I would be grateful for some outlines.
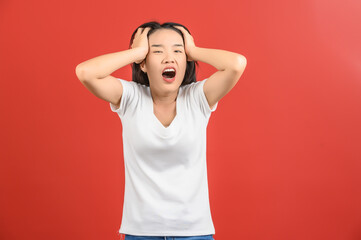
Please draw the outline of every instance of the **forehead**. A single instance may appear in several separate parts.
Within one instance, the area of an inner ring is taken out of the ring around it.
[[[148,40],[150,45],[154,44],[158,44],[169,45],[178,43],[179,44],[183,44],[183,40],[181,35],[175,31],[170,29],[161,29],[154,32],[150,35]]]

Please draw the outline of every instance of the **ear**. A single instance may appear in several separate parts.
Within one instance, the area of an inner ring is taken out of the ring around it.
[[[144,60],[140,63],[140,67],[143,72],[146,73],[147,71],[145,64],[145,60]]]

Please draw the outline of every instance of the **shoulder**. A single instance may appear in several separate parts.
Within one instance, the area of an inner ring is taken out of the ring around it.
[[[126,89],[130,92],[145,90],[149,87],[145,85],[134,81],[129,81],[121,79],[119,79],[121,82],[124,88],[128,88]]]
[[[189,91],[193,91],[200,83],[201,85],[201,81],[194,81],[196,82],[192,82],[186,85],[180,86],[181,89],[186,92]]]
[[[218,103],[219,102],[217,102],[211,106],[210,106],[204,90],[204,86],[208,78],[205,79],[200,81],[194,82],[185,86],[184,96],[193,102],[198,106],[200,106],[202,111],[207,115],[212,112],[216,110]]]

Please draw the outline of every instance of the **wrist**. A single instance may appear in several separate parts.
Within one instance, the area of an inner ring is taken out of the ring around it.
[[[197,50],[199,49],[199,48],[195,46],[191,48],[190,47],[187,53],[188,61],[196,61]]]
[[[137,47],[132,49],[131,49],[133,53],[132,53],[134,57],[134,62],[136,62],[138,64],[144,60],[145,59],[148,52],[148,49],[147,48]]]

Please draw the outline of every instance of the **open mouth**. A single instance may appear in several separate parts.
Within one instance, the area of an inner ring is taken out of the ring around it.
[[[162,75],[164,78],[171,79],[175,77],[176,73],[175,69],[172,68],[168,68],[163,71]]]

